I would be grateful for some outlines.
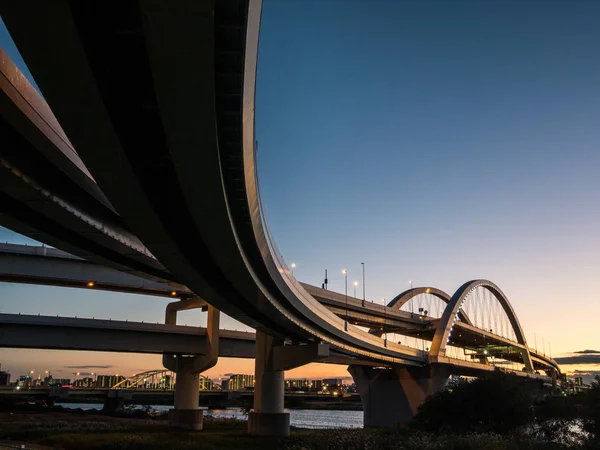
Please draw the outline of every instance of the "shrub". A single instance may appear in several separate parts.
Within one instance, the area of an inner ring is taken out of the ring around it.
[[[494,373],[487,377],[481,378],[468,382],[458,383],[451,391],[447,389],[439,392],[428,398],[420,407],[414,422],[415,427],[426,430],[443,430],[451,433],[490,432],[505,434],[534,421],[534,402],[542,387],[538,381],[512,374]]]

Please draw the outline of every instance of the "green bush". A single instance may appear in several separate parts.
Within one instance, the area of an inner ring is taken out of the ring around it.
[[[454,386],[452,390],[447,389],[439,392],[428,398],[419,408],[413,426],[419,429],[430,431],[442,431],[450,433],[490,432],[504,434],[509,433],[525,425],[533,422],[535,417],[534,402],[543,386],[537,381],[512,374],[494,373],[487,377],[460,383]]]

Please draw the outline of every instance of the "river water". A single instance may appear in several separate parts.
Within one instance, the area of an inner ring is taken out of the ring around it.
[[[317,429],[340,428],[363,428],[363,411],[357,411],[323,410],[298,409],[285,410],[290,413],[290,424],[295,427]],[[214,409],[199,408],[205,410],[205,415],[220,418],[233,418],[243,420],[247,420],[247,416],[240,408]],[[64,408],[73,409],[92,410],[90,409],[102,410],[103,404],[86,403],[56,403]],[[173,408],[172,406],[158,405],[149,405],[156,411],[166,411]]]

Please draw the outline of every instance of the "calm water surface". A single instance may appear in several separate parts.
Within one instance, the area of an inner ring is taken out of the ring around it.
[[[290,420],[291,426],[316,429],[339,428],[363,428],[363,411],[339,411],[300,409],[293,410],[287,410],[290,414]],[[247,417],[240,408],[235,408],[208,410],[205,408],[199,408],[206,410],[205,415],[220,418],[233,418],[247,421]],[[64,408],[88,410],[93,409],[102,410],[103,404],[85,403],[56,403]],[[173,408],[172,406],[160,405],[150,405],[155,411],[166,411]]]

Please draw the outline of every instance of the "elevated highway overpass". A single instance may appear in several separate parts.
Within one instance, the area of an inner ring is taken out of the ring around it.
[[[378,362],[386,370],[352,365],[350,370],[360,387],[364,402],[376,402],[379,407],[365,407],[365,425],[393,425],[410,418],[420,400],[443,384],[447,376],[448,347],[469,331],[459,323],[466,322],[462,305],[476,288],[492,292],[509,319],[526,373],[533,374],[536,366],[518,320],[506,297],[495,284],[482,279],[464,284],[449,300],[439,323],[430,330],[431,344],[423,359],[423,351],[385,339],[389,308],[366,306],[361,310],[353,309],[354,324],[348,307],[340,318],[340,303],[324,294],[321,299],[294,278],[277,249],[265,221],[256,174],[254,123],[254,100],[261,0],[179,1],[172,2],[138,1],[109,2],[8,0],[0,4],[0,14],[45,97],[40,97],[5,54],[0,54],[0,112],[3,141],[0,171],[0,223],[18,232],[88,260],[153,282],[166,283],[185,308],[198,306],[197,298],[208,303],[207,357],[188,358],[166,354],[165,361],[176,369],[180,393],[176,397],[175,423],[186,424],[196,418],[193,395],[198,371],[215,363],[218,356],[218,310],[256,329],[256,390],[254,410],[248,419],[251,434],[287,434],[290,422],[283,410],[283,367],[273,364],[274,355],[292,360],[312,348],[318,357],[325,346],[351,358]],[[399,312],[390,314],[390,326],[415,333],[433,326]],[[396,403],[382,414],[373,413],[392,400]],[[413,372],[411,367],[425,359],[426,365]]]
[[[176,289],[170,284],[156,282],[142,278],[91,262],[57,249],[49,247],[0,243],[0,281],[89,289],[97,289],[181,299],[190,298],[194,294],[184,286],[180,286]],[[341,318],[347,316],[352,324],[369,329],[373,334],[396,333],[404,336],[417,337],[425,341],[432,342],[441,319],[410,312],[399,309],[408,299],[412,299],[419,293],[429,293],[435,290],[437,295],[449,301],[451,296],[433,288],[416,288],[399,295],[386,306],[358,299],[303,283],[303,287],[320,302]],[[523,345],[493,332],[473,326],[464,314],[462,320],[456,322],[453,344],[466,348],[470,347],[474,349],[483,346],[490,348],[500,348],[507,359],[517,361],[521,359],[521,351],[526,350]],[[536,371],[558,366],[552,359],[532,348],[529,349]],[[502,350],[510,347],[512,353]],[[181,351],[176,353],[198,353]],[[134,322],[122,322],[122,324],[131,324]],[[163,325],[156,325],[157,331]],[[147,323],[148,328],[155,325]],[[347,357],[346,361],[354,361]],[[342,360],[341,354],[337,360]]]
[[[16,348],[141,353],[154,354],[172,353],[191,355],[204,355],[207,351],[206,341],[207,329],[202,327],[161,324],[103,319],[0,313],[0,348]],[[255,333],[235,330],[220,329],[219,350],[218,357],[241,358],[256,358]],[[450,372],[457,375],[477,376],[498,370],[496,366],[482,364],[478,361],[467,361],[454,358],[444,358],[440,363],[450,367]],[[378,362],[348,358],[333,351],[327,357],[317,360],[321,363],[370,366],[377,366]],[[514,372],[522,376],[531,376],[551,384],[551,377],[537,374],[532,375],[525,372]],[[413,367],[425,366],[428,357],[423,351],[420,363]]]

